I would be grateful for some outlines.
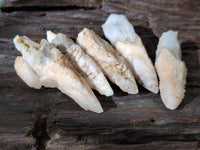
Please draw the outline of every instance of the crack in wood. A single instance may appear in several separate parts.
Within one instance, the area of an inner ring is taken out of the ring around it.
[[[45,150],[47,142],[50,138],[50,137],[47,132],[46,130],[47,122],[47,115],[41,115],[37,117],[39,118],[35,121],[33,129],[32,129],[28,132],[27,136],[32,136],[34,137],[36,141],[35,142],[35,146],[37,150]]]

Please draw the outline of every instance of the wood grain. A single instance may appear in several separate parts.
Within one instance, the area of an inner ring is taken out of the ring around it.
[[[62,9],[74,9],[83,8],[85,9],[100,8],[102,3],[102,0],[34,0],[30,1],[22,0],[4,0],[2,3],[2,9],[3,11],[7,11],[24,10],[22,9],[27,10],[28,7],[30,12],[30,10],[36,10],[38,9],[41,10],[45,9],[46,11],[47,7],[49,10]]]
[[[178,149],[195,149],[199,148],[200,134],[200,70],[200,65],[199,61],[200,55],[200,39],[199,35],[200,31],[200,26],[199,1],[180,0],[170,1],[160,1],[156,0],[150,1],[145,0],[125,1],[106,1],[90,0],[80,3],[80,1],[48,1],[37,1],[28,3],[22,0],[8,0],[3,2],[2,7],[3,13],[0,13],[0,111],[0,149],[46,149],[66,149],[74,150],[79,149],[126,149],[158,149],[162,146],[165,149],[175,148]],[[105,111],[103,114],[97,114],[83,110],[67,96],[55,89],[42,88],[42,90],[35,90],[28,87],[23,82],[16,74],[13,68],[14,59],[21,54],[15,50],[12,40],[16,34],[29,36],[33,40],[38,42],[45,37],[46,30],[51,30],[57,33],[60,32],[64,33],[75,40],[79,32],[85,27],[91,28],[99,35],[104,38],[101,25],[106,19],[109,13],[125,13],[131,22],[135,27],[136,32],[140,35],[153,62],[155,58],[155,52],[159,36],[165,31],[171,29],[178,30],[181,44],[183,59],[186,63],[188,71],[186,90],[186,94],[182,104],[177,110],[173,111],[167,110],[162,103],[159,94],[155,94],[151,93],[139,86],[140,93],[136,95],[129,95],[123,92],[116,86],[112,84],[115,94],[113,97],[105,97],[95,92]],[[56,5],[55,9],[51,8]],[[40,11],[43,6],[44,10]],[[18,11],[21,9],[25,11]]]
[[[131,17],[132,18],[137,22],[137,20],[145,20],[142,26],[145,26],[145,21],[149,28],[152,28],[156,36],[160,36],[163,32],[169,30],[169,29],[173,30],[177,30],[181,33],[180,34],[179,36],[182,41],[187,40],[199,41],[197,42],[200,43],[200,37],[199,33],[200,27],[200,1],[196,0],[192,1],[184,0],[174,0],[176,1],[171,0],[167,1],[163,0],[162,1],[158,0],[148,1],[150,0],[133,0],[135,1],[127,0],[123,1],[113,0],[105,0],[102,9],[110,13],[124,13]]]
[[[159,149],[166,150],[173,149],[180,150],[197,149],[198,147],[198,142],[172,142],[160,141],[158,142],[153,142],[146,144],[138,144],[130,145],[132,144],[126,145],[116,145],[112,144],[102,145],[71,145],[67,143],[64,143],[64,145],[57,145],[54,143],[55,144],[50,146],[52,147],[48,147],[48,150],[55,150],[53,149],[65,150],[67,146],[68,149],[77,150],[83,149],[86,150],[132,150],[136,149],[143,150],[161,150]]]

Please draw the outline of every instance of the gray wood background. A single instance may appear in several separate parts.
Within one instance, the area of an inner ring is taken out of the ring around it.
[[[97,0],[35,0],[31,1],[21,0],[3,0],[0,16],[0,149],[4,150],[11,149],[46,149],[51,150],[60,149],[79,150],[83,149],[90,150],[104,150],[161,149],[195,149],[200,149],[200,60],[200,0]],[[113,97],[105,97],[95,92],[103,107],[105,112],[101,114],[97,114],[83,110],[67,96],[56,89],[47,89],[37,90],[29,88],[25,84],[16,74],[13,68],[14,60],[19,53],[15,50],[12,40],[15,35],[26,35],[38,42],[45,37],[46,30],[50,30],[67,34],[71,38],[76,39],[78,33],[85,27],[91,28],[99,35],[104,38],[101,25],[106,19],[110,13],[124,13],[134,26],[136,31],[141,37],[153,62],[155,58],[155,52],[158,40],[161,33],[170,29],[179,31],[179,37],[181,44],[183,59],[186,63],[188,72],[185,98],[177,110],[171,111],[165,108],[162,103],[159,94],[155,94],[151,93],[139,86],[140,93],[136,95],[129,95],[123,92],[116,86],[112,84],[115,94]]]

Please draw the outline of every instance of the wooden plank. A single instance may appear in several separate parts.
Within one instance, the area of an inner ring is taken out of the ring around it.
[[[30,146],[34,144],[34,140],[32,138],[28,138],[25,136],[30,129],[32,128],[33,124],[34,118],[32,115],[34,110],[30,107],[30,106],[32,102],[28,100],[29,96],[22,98],[21,94],[25,95],[25,91],[22,90],[23,89],[18,82],[19,80],[14,71],[12,65],[13,65],[14,57],[11,56],[9,57],[1,55],[0,56],[0,109],[0,149],[6,149],[10,147],[23,144],[23,145]],[[20,88],[15,88],[18,87]],[[20,91],[21,88],[21,92]]]
[[[16,9],[19,10],[48,10],[53,9],[51,10],[60,9],[73,9],[84,8],[91,9],[96,8],[100,8],[102,3],[102,0],[35,0],[31,1],[21,0],[4,0],[2,4],[2,10],[5,11],[15,11]]]
[[[148,0],[133,0],[135,1],[128,0],[124,1],[112,0],[105,0],[103,4],[102,9],[109,13],[124,13],[134,19],[134,22],[137,22],[137,20],[145,20],[146,22],[147,23],[142,26],[146,26],[146,24],[151,28],[152,28],[156,36],[159,36],[164,32],[171,29],[172,30],[178,30],[180,33],[179,37],[183,41],[187,40],[198,41],[199,44],[200,42],[200,37],[199,33],[200,29],[200,1],[196,0],[192,1],[186,0],[181,0],[169,1],[161,0],[163,1],[157,0],[150,1]]]
[[[196,0],[192,1],[186,0],[164,1],[156,0],[151,1],[145,0],[136,0],[132,1],[128,0],[124,1],[120,0],[121,1],[115,0],[89,0],[85,1],[75,0],[70,1],[64,0],[54,1],[56,0],[46,1],[37,1],[39,0],[29,2],[22,0],[7,0],[2,2],[2,10],[5,11],[10,8],[13,8],[13,12],[18,6],[22,10],[25,8],[37,8],[34,10],[46,10],[50,9],[55,6],[55,10],[58,9],[62,9],[59,7],[66,6],[70,9],[78,9],[78,7],[82,7],[82,9],[86,9],[89,7],[95,7],[92,9],[101,8],[108,13],[124,13],[128,15],[130,19],[134,20],[134,25],[142,25],[139,23],[143,23],[142,26],[148,26],[153,29],[154,33],[158,36],[160,36],[162,32],[171,29],[180,31],[180,40],[198,40],[199,44],[200,35],[198,34],[200,22],[200,1]],[[29,11],[32,9],[24,9]],[[170,23],[167,22],[174,22]]]
[[[23,12],[5,13],[1,13],[0,15],[1,21],[0,26],[1,30],[0,34],[0,38],[1,54],[19,55],[19,54],[14,48],[14,46],[12,42],[12,37],[13,39],[16,34],[22,35],[26,35],[30,37],[34,40],[39,41],[42,39],[40,38],[45,38],[47,30],[51,30],[55,32],[62,32],[66,34],[70,37],[74,39],[75,39],[79,32],[85,27],[92,28],[98,33],[102,36],[103,34],[101,30],[101,26],[100,26],[106,18],[107,14],[101,11],[91,10],[85,11],[81,10],[79,11],[70,11],[64,12],[66,11],[56,12]]]
[[[0,131],[4,137],[0,137],[0,149],[13,149],[21,145],[20,149],[25,149],[26,146],[35,148],[35,144],[41,148],[44,148],[49,136],[52,137],[47,146],[50,150],[53,147],[57,148],[64,147],[64,149],[72,143],[71,149],[80,149],[84,147],[90,149],[122,149],[123,146],[117,144],[133,144],[130,146],[125,146],[126,149],[139,148],[138,142],[148,148],[148,144],[153,150],[165,143],[167,150],[167,145],[180,149],[185,146],[189,149],[193,149],[199,146],[198,142],[200,139],[200,112],[199,108],[200,102],[200,66],[199,62],[200,54],[200,48],[199,34],[200,30],[199,21],[199,2],[195,1],[171,1],[167,3],[155,0],[150,2],[146,0],[139,1],[103,1],[101,9],[87,10],[82,9],[80,10],[56,11],[44,11],[40,12],[32,11],[5,13],[0,13],[0,92]],[[16,51],[12,42],[12,38],[17,34],[22,35],[26,35],[38,42],[40,39],[45,38],[45,31],[50,30],[67,34],[71,38],[75,39],[80,31],[85,27],[89,27],[102,37],[104,36],[100,26],[111,12],[125,13],[135,27],[137,33],[141,36],[151,58],[154,62],[155,52],[159,35],[164,31],[171,29],[175,29],[180,31],[180,35],[183,58],[188,69],[188,73],[186,89],[186,95],[180,107],[174,111],[167,110],[162,103],[159,94],[153,94],[140,87],[140,93],[136,95],[128,95],[112,84],[115,92],[114,96],[108,98],[95,93],[100,101],[105,111],[103,114],[96,114],[89,112],[83,110],[68,97],[64,95],[56,89],[48,89],[36,90],[29,88],[17,77],[13,67],[13,63],[16,56],[21,54]],[[32,138],[24,136],[28,133],[34,137],[36,141]],[[23,7],[37,7],[32,5]],[[160,140],[164,141],[163,144]]]
[[[189,140],[195,141],[199,140],[200,136],[199,121],[199,111],[197,110],[199,105],[199,96],[197,96],[195,101],[192,96],[187,97],[187,100],[191,101],[193,99],[193,101],[188,104],[182,104],[182,107],[175,111],[170,111],[165,109],[157,96],[154,96],[144,92],[139,96],[135,96],[130,95],[126,96],[118,97],[113,96],[109,101],[98,96],[103,106],[103,108],[107,110],[101,115],[83,111],[77,106],[73,103],[69,101],[65,101],[65,98],[59,100],[62,102],[56,102],[54,107],[52,109],[48,122],[48,130],[51,137],[55,137],[58,135],[63,138],[60,140],[53,141],[62,145],[66,143],[66,141],[75,145],[79,143],[92,144],[106,144],[111,143],[115,144],[138,143],[149,142],[158,140],[191,141]],[[198,106],[192,110],[195,110],[195,112],[188,112],[195,106],[191,106],[191,103]]]
[[[42,120],[45,120],[44,115],[46,113],[49,111],[49,107],[53,102],[55,95],[59,91],[52,92],[53,89],[49,89],[41,90],[38,94],[38,90],[31,89],[24,84],[22,80],[19,79],[16,74],[13,67],[15,56],[9,56],[0,54],[0,149],[4,150],[17,149],[33,149],[37,146],[34,137],[39,137],[42,130],[40,127],[43,125]],[[51,97],[52,99],[47,98]]]
[[[157,142],[153,142],[144,144],[140,144],[130,145],[132,144],[126,145],[127,144],[121,145],[108,144],[104,145],[86,145],[88,144],[83,145],[79,144],[80,145],[75,145],[65,142],[65,144],[63,145],[58,145],[58,143],[49,144],[48,146],[48,150],[53,150],[57,149],[62,150],[68,149],[69,150],[78,150],[82,149],[87,150],[131,150],[135,149],[140,150],[161,150],[159,149],[166,150],[172,149],[181,150],[186,150],[190,149],[191,150],[198,149],[198,142],[173,142],[159,141]]]

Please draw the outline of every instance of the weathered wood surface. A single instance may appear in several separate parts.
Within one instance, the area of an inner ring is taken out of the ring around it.
[[[120,144],[116,145],[111,144],[107,145],[87,145],[74,145],[65,143],[65,145],[58,145],[55,141],[54,145],[51,145],[51,147],[47,149],[49,150],[53,150],[57,149],[62,150],[66,150],[66,148],[74,150],[110,150],[146,150],[161,150],[159,149],[166,150],[173,149],[180,150],[197,149],[198,142],[172,142],[160,141],[158,142],[151,142],[147,144],[140,144],[118,145]]]
[[[36,0],[31,1],[21,0],[6,0],[8,1],[3,1],[3,4],[2,9],[6,10],[10,9],[12,10],[14,6],[15,10],[17,8],[22,9],[26,7],[29,7],[34,9],[34,7],[50,8],[57,7],[66,7],[70,9],[71,8],[77,8],[82,7],[87,8],[91,7],[91,8],[95,7],[96,8],[101,7],[102,3],[102,0],[69,0]],[[76,7],[73,7],[74,6]]]
[[[162,147],[166,149],[174,148],[179,149],[198,149],[200,145],[200,68],[200,64],[199,60],[200,54],[200,2],[197,0],[191,1],[187,0],[163,1],[156,0],[150,1],[146,0],[124,1],[111,1],[89,0],[83,2],[79,0],[75,1],[38,1],[30,2],[22,0],[4,0],[2,7],[3,12],[0,15],[0,120],[0,149],[44,149],[45,147],[50,150],[57,149],[110,149],[158,149]],[[17,34],[22,35],[26,35],[36,41],[45,38],[45,31],[49,30],[66,33],[70,37],[75,39],[80,31],[85,27],[89,27],[103,37],[103,33],[100,26],[106,19],[109,14],[114,12],[126,14],[131,22],[135,27],[137,33],[141,36],[151,58],[154,61],[156,47],[160,34],[165,31],[171,29],[180,31],[181,46],[184,60],[188,69],[188,73],[186,89],[186,95],[180,107],[174,111],[167,110],[162,103],[159,94],[153,94],[140,87],[140,93],[136,95],[128,95],[112,84],[116,95],[107,98],[96,93],[105,111],[103,114],[97,114],[83,110],[67,96],[55,89],[49,89],[35,90],[28,87],[22,81],[16,74],[13,68],[13,63],[16,56],[21,54],[15,50],[11,39]],[[60,9],[62,11],[54,11]]]

